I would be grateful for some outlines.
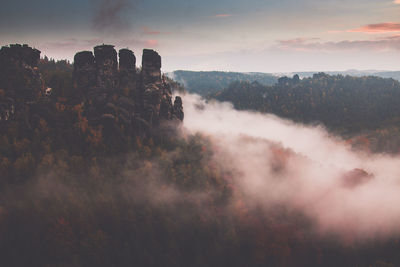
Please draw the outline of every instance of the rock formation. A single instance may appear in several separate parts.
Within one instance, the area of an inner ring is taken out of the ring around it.
[[[143,49],[142,72],[136,72],[136,57],[130,49],[121,49],[118,54],[112,45],[104,45],[94,46],[94,53],[90,51],[77,52],[74,58],[73,85],[71,97],[63,104],[73,106],[80,104],[83,108],[82,115],[86,117],[90,125],[101,126],[104,136],[112,140],[118,136],[147,136],[162,123],[169,120],[176,121],[183,120],[182,100],[178,97],[172,103],[172,95],[170,85],[161,77],[161,57],[153,50]],[[45,113],[50,117],[56,103],[47,94],[37,67],[41,52],[26,45],[11,45],[0,50],[0,121],[9,120],[14,115],[15,110],[28,105],[35,112]]]
[[[120,49],[119,52],[119,81],[120,93],[126,96],[134,97],[138,94],[136,90],[136,58],[134,54],[131,50],[127,49]]]
[[[74,70],[75,88],[78,90],[74,90],[77,96],[78,103],[80,101],[83,95],[87,97],[92,94],[95,90],[96,80],[96,69],[94,57],[92,52],[88,51],[83,51],[76,54],[74,58]]]
[[[44,87],[43,82],[37,68],[40,57],[40,51],[25,45],[13,44],[15,45],[5,46],[0,49],[0,121],[6,121],[12,118],[17,110],[25,107],[25,104],[36,100],[44,91]]]
[[[176,119],[183,120],[182,100],[177,100],[176,109],[172,103],[172,95],[170,87],[161,77],[161,57],[153,50],[143,49],[142,68],[140,73],[136,73],[136,57],[130,49],[120,49],[119,54],[119,66],[117,60],[117,53],[112,45],[102,45],[94,47],[94,55],[87,51],[76,53],[74,67],[74,79],[77,90],[84,92],[85,97],[86,113],[90,122],[103,124],[107,128],[115,122],[122,123],[125,129],[136,134],[147,133],[153,128],[159,125],[162,121]]]
[[[145,85],[152,84],[156,84],[161,83],[161,58],[157,52],[153,50],[148,49],[144,49],[143,51],[142,60],[142,69],[143,81]]]
[[[118,70],[117,53],[112,45],[101,45],[95,47],[94,50],[96,68],[97,76],[97,87],[102,91],[108,93],[114,93],[118,85]]]
[[[28,67],[32,68],[37,67],[40,57],[40,51],[36,49],[32,48],[25,44],[23,45],[17,44],[13,44],[9,46],[10,47],[5,46],[1,48],[0,52],[1,64],[7,64],[16,65],[19,67]]]
[[[176,117],[178,119],[182,121],[183,121],[184,117],[183,106],[181,97],[177,96],[175,99],[174,104],[174,114]]]

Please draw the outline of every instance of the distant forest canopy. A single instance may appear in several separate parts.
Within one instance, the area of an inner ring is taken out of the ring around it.
[[[244,81],[251,82],[256,81],[264,85],[274,85],[277,81],[278,77],[271,74],[265,73],[247,73],[233,72],[211,71],[189,71],[179,70],[171,73],[167,73],[167,75],[185,86],[186,90],[191,93],[195,93],[205,97],[211,94],[213,94],[229,86],[230,83],[237,81]]]
[[[183,84],[188,92],[195,93],[205,97],[209,96],[228,87],[230,83],[238,81],[241,82],[252,82],[256,81],[263,85],[273,85],[277,82],[279,77],[292,76],[298,74],[300,78],[309,78],[318,72],[295,72],[287,74],[288,73],[265,73],[251,72],[247,73],[243,72],[204,71],[190,71],[178,70],[173,72],[167,73],[167,75],[181,84]],[[325,72],[326,74],[333,75],[348,75],[357,77],[368,76],[375,76],[383,78],[392,78],[400,81],[400,71],[367,71],[349,70],[347,71],[339,71]]]
[[[363,134],[372,144],[372,151],[398,152],[400,147],[400,107],[399,103],[400,95],[400,83],[396,80],[371,76],[357,77],[338,75],[330,75],[323,73],[319,73],[310,78],[300,79],[297,74],[293,78],[281,77],[275,86],[266,86],[256,82],[234,82],[227,88],[211,96],[220,101],[227,101],[232,102],[235,108],[241,110],[252,110],[266,113],[270,113],[299,122],[309,124],[316,124],[321,123],[330,130],[347,138],[351,138]]]
[[[363,71],[355,70],[349,70],[345,71],[329,71],[323,72],[330,75],[346,75],[358,77],[369,76],[375,76],[383,78],[391,78],[400,81],[400,71],[387,71],[367,70]],[[292,76],[296,74],[297,74],[301,77],[311,77],[317,72],[313,71],[315,72],[307,71],[309,72],[293,72],[289,74],[284,74],[287,76]],[[279,76],[285,76],[282,74],[276,74]]]

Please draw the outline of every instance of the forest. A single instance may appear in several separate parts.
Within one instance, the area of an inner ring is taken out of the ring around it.
[[[322,239],[314,227],[315,222],[299,211],[284,205],[266,208],[247,199],[245,193],[232,179],[236,174],[216,160],[218,147],[209,135],[186,133],[179,122],[161,125],[148,136],[126,135],[122,124],[118,124],[122,136],[108,135],[103,128],[90,123],[81,104],[69,102],[74,96],[73,66],[66,61],[57,61],[41,58],[38,67],[45,85],[52,88],[51,101],[40,107],[32,105],[30,109],[20,109],[11,120],[1,122],[0,135],[0,255],[2,266],[235,266],[400,266],[399,243],[397,238],[382,239],[373,237],[365,241],[354,241],[344,245],[340,237],[333,234]],[[275,86],[264,86],[257,82],[234,82],[227,89],[213,95],[218,100],[231,101],[237,109],[248,109],[272,113],[304,123],[320,122],[333,130],[358,133],[364,130],[375,130],[387,124],[396,126],[398,114],[399,81],[370,77],[358,78],[318,74],[311,78],[301,80],[297,77],[280,79]],[[294,152],[272,143],[272,170],[278,174],[284,172],[285,160]],[[170,80],[175,91],[183,90],[179,84]],[[1,92],[0,100],[5,100],[5,93]]]
[[[204,97],[222,90],[229,86],[233,82],[237,81],[248,82],[252,82],[256,81],[264,85],[274,85],[277,81],[277,77],[271,74],[265,73],[248,73],[232,72],[210,71],[188,71],[179,70],[166,74],[184,86],[188,92],[198,94]]]
[[[225,89],[209,97],[219,100],[231,102],[237,110],[252,110],[264,113],[269,113],[298,122],[313,125],[321,124],[329,130],[346,138],[356,146],[372,151],[379,152],[398,153],[400,148],[399,132],[400,109],[396,100],[400,98],[400,83],[396,80],[371,76],[358,77],[338,75],[330,75],[323,73],[318,73],[309,78],[300,79],[296,74],[293,78],[283,77],[279,78],[278,83],[272,86],[266,86],[256,82],[235,82]]]

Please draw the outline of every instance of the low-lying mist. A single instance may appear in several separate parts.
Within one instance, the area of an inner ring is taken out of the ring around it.
[[[245,201],[251,205],[264,207],[267,212],[275,207],[283,205],[290,209],[301,212],[311,219],[316,226],[316,231],[323,236],[328,235],[337,235],[346,242],[357,240],[361,241],[370,238],[388,238],[399,234],[400,208],[396,203],[400,203],[400,158],[379,154],[371,154],[355,151],[342,139],[329,133],[321,126],[307,126],[281,119],[273,115],[234,110],[230,103],[207,102],[196,95],[186,94],[183,98],[185,117],[182,131],[192,133],[201,133],[212,141],[215,161],[232,173],[232,183],[240,192]]]

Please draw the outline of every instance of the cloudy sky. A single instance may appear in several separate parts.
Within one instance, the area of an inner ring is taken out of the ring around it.
[[[276,72],[303,71],[322,71],[355,69],[400,70],[400,0],[217,0],[162,0],[71,0],[67,1],[53,0],[2,0],[0,12],[0,45],[6,45],[10,43],[27,43],[37,48],[50,57],[72,59],[76,51],[91,50],[93,46],[101,43],[114,44],[118,48],[129,47],[140,58],[142,48],[154,48],[163,56],[163,71],[169,71],[177,69]]]

